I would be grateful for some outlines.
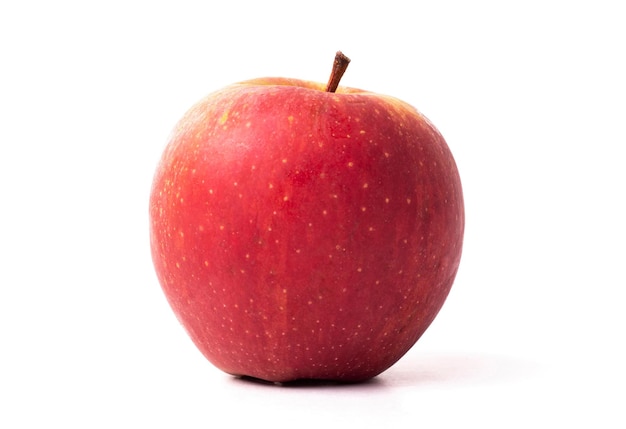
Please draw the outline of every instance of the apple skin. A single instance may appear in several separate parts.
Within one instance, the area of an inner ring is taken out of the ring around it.
[[[449,293],[460,263],[464,229],[464,205],[459,172],[448,146],[434,126],[414,108],[398,99],[340,86],[335,93],[325,92],[323,84],[283,78],[262,78],[232,85],[207,96],[184,115],[173,131],[156,172],[150,196],[150,236],[153,261],[160,284],[176,316],[205,357],[226,373],[277,382],[309,379],[354,382],[370,379],[389,368],[413,346],[436,316]]]

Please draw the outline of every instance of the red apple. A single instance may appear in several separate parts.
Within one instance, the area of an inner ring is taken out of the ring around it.
[[[305,379],[359,381],[374,377],[390,367],[414,345],[436,316],[450,290],[460,262],[464,228],[464,210],[461,184],[455,161],[443,137],[425,117],[408,104],[391,97],[345,87],[335,88],[341,73],[335,73],[329,85],[284,78],[263,78],[235,84],[213,93],[191,108],[174,129],[155,174],[150,200],[150,232],[152,256],[158,278],[171,307],[197,347],[216,366],[227,373],[277,382]]]

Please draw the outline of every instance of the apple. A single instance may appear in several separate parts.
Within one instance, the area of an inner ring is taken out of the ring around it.
[[[190,109],[174,128],[153,178],[149,210],[151,251],[157,277],[173,311],[203,356],[224,372],[274,382],[317,380],[355,382],[370,379],[392,366],[416,343],[440,310],[453,284],[460,263],[464,230],[464,205],[460,178],[453,155],[441,134],[422,114],[408,104],[393,97],[336,85],[350,60],[339,52],[328,85],[288,78],[261,78],[230,85],[207,96]]]

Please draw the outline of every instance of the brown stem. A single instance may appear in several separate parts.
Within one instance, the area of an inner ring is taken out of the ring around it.
[[[338,51],[335,57],[331,74],[326,88],[326,92],[335,92],[343,75],[345,72],[351,60],[340,51]]]

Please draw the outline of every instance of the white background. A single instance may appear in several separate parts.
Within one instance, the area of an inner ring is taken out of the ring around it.
[[[626,427],[624,351],[625,225],[626,15],[619,1],[434,2],[382,1],[253,1],[177,2],[108,1],[4,2],[0,5],[0,428],[171,427],[447,427]],[[286,76],[326,82],[335,51],[341,49],[353,60],[341,84],[397,96],[416,106],[440,128],[455,155],[464,185],[467,215],[466,240],[461,268],[449,299],[430,329],[400,362],[370,383],[353,386],[282,387],[243,382],[219,372],[200,355],[170,312],[154,274],[149,254],[147,208],[152,175],[171,128],[187,108],[205,94],[236,81],[263,76]]]

